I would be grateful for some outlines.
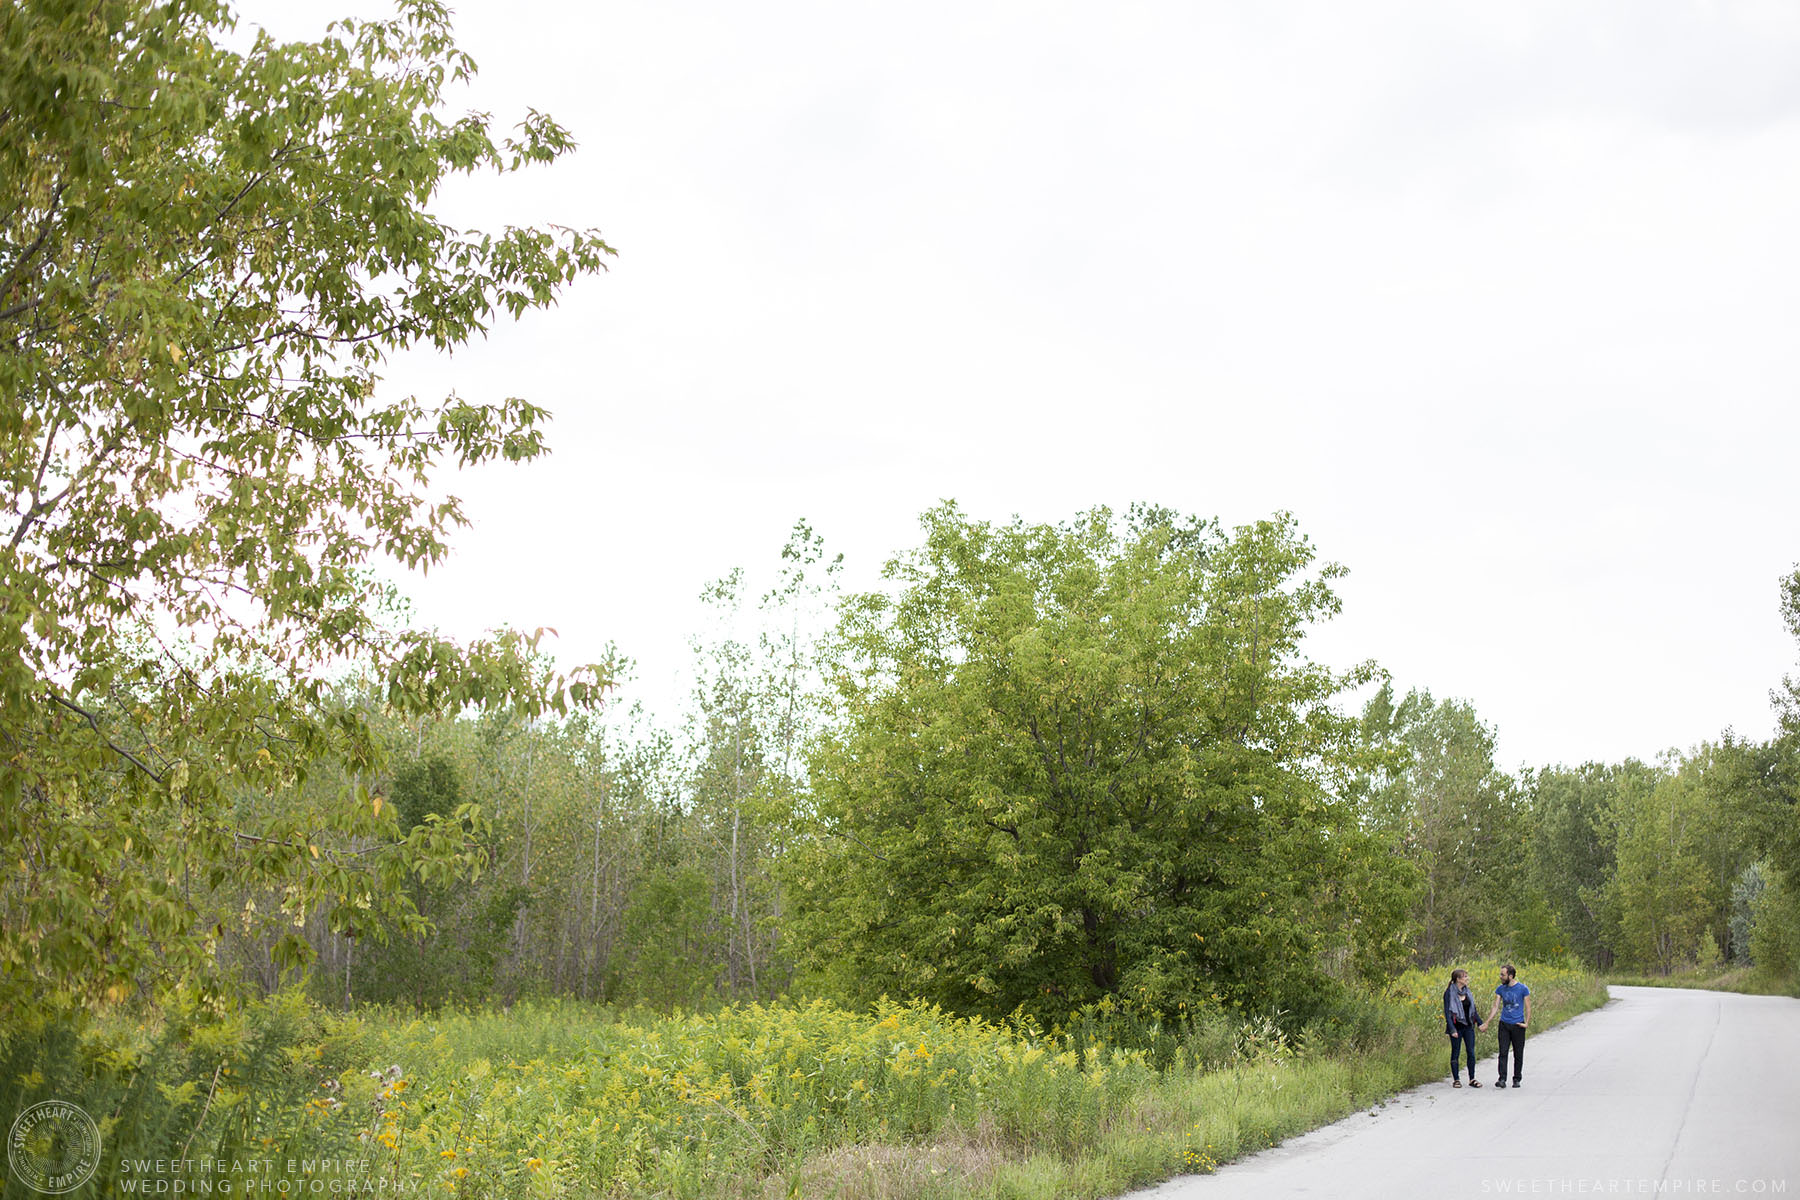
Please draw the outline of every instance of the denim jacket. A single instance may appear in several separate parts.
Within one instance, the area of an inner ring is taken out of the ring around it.
[[[1465,986],[1461,988],[1452,985],[1447,987],[1444,994],[1443,1003],[1446,1025],[1446,1034],[1456,1034],[1456,1024],[1468,1024],[1472,1027],[1482,1024],[1482,1018],[1475,1004],[1473,993]],[[1467,997],[1467,1012],[1472,1015],[1472,1021],[1465,1021],[1462,1000]]]

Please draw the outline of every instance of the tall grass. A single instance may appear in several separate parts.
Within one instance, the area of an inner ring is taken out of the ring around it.
[[[1800,978],[1785,976],[1763,967],[1739,967],[1714,971],[1696,967],[1690,970],[1663,975],[1644,975],[1616,972],[1605,975],[1605,983],[1629,986],[1702,989],[1746,994],[1800,996]]]
[[[0,1043],[1,1099],[13,1112],[41,1098],[75,1099],[101,1120],[108,1153],[87,1194],[117,1196],[155,1159],[208,1156],[264,1174],[466,1197],[1101,1196],[1185,1170],[1205,1170],[1445,1071],[1438,977],[1413,972],[1380,996],[1349,989],[1323,998],[1306,1019],[1208,1009],[1168,1023],[1102,1004],[1062,1029],[957,1018],[925,1005],[885,1002],[866,1012],[821,1003],[731,1007],[703,1014],[620,1013],[564,1001],[419,1016],[378,1008],[340,1017],[285,996],[230,1021],[156,1029],[115,1020],[75,1041],[13,1036]],[[1544,1025],[1600,1003],[1605,991],[1591,976],[1541,966],[1524,970]]]

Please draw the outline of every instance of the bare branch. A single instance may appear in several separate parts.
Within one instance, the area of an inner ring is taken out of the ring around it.
[[[67,183],[58,183],[52,192],[41,227],[35,240],[22,251],[17,261],[9,267],[4,277],[0,277],[0,297],[10,289],[19,273],[43,247],[54,224],[54,218],[61,197],[66,187]],[[7,319],[41,303],[42,297],[0,312],[0,319]]]
[[[48,699],[84,718],[93,731],[116,753],[140,769],[153,780],[159,783],[163,782],[163,775],[152,769],[139,758],[113,741],[101,728],[95,714],[52,691],[47,691],[46,695]]]
[[[24,301],[4,310],[0,310],[0,320],[8,320],[40,306],[43,302],[43,297],[37,297],[28,301]]]

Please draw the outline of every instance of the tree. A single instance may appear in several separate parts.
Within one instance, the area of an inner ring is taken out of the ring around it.
[[[1620,790],[1634,780],[1649,787],[1654,777],[1653,769],[1633,759],[1617,765],[1589,763],[1579,768],[1550,768],[1528,774],[1524,784],[1529,795],[1530,829],[1529,877],[1534,888],[1544,895],[1570,949],[1590,964],[1611,968],[1617,932],[1610,924],[1605,890],[1615,870],[1615,802]]]
[[[1794,894],[1792,872],[1769,871],[1765,875],[1767,884],[1753,902],[1749,943],[1751,957],[1758,967],[1793,988],[1800,979],[1800,895]]]
[[[1704,823],[1703,798],[1691,774],[1664,771],[1647,787],[1635,780],[1619,793],[1616,871],[1610,885],[1619,922],[1621,958],[1634,966],[1670,973],[1678,964],[1695,961],[1702,933],[1713,914],[1707,867],[1695,844]]]
[[[723,936],[724,985],[733,996],[759,998],[785,989],[791,966],[780,954],[781,891],[773,870],[783,828],[805,788],[802,749],[818,729],[822,701],[817,684],[816,616],[834,591],[842,555],[827,559],[822,540],[804,520],[797,522],[782,552],[781,581],[756,604],[759,628],[753,640],[742,627],[748,613],[744,572],[737,569],[708,585],[701,597],[712,606],[717,625],[710,639],[694,639],[696,680],[688,732],[690,749],[689,798],[691,815],[705,833],[713,872],[713,920]]]
[[[1800,738],[1800,676],[1784,676],[1781,686],[1772,696],[1784,733]],[[1800,565],[1791,574],[1782,580],[1780,610],[1784,624],[1791,636],[1800,642]]]
[[[1344,688],[1373,676],[1369,665],[1341,674],[1305,660],[1300,649],[1308,626],[1337,612],[1334,565],[1313,569],[1313,549],[1286,515],[1224,534],[1213,523],[1139,506],[1123,522],[1099,508],[1063,525],[977,523],[949,504],[924,514],[925,545],[887,566],[897,593],[852,596],[844,606],[834,671],[841,720],[814,756],[811,835],[790,854],[799,951],[814,970],[853,994],[921,994],[962,1012],[1006,1013],[1020,1006],[1051,1020],[1109,994],[1170,1012],[1219,994],[1261,1007],[1305,1003],[1328,955],[1350,946],[1363,964],[1392,950],[1399,916],[1361,905],[1405,871],[1339,798],[1358,766],[1356,727],[1331,706]]]
[[[445,87],[473,74],[437,0],[403,0],[392,22],[344,22],[319,43],[279,43],[263,34],[243,53],[220,44],[235,18],[215,0],[20,0],[0,15],[0,583],[0,840],[8,871],[0,888],[0,1003],[31,995],[72,1005],[127,993],[138,981],[203,978],[228,927],[289,927],[275,948],[284,962],[305,954],[292,928],[322,910],[338,930],[365,933],[409,912],[401,882],[409,873],[439,883],[479,861],[457,822],[433,821],[403,832],[372,783],[379,753],[363,712],[326,705],[329,677],[356,662],[402,715],[500,701],[533,713],[596,702],[605,668],[545,677],[529,663],[530,638],[507,633],[464,648],[392,622],[380,571],[438,563],[462,510],[433,486],[444,465],[530,459],[543,451],[544,410],[530,403],[380,398],[380,371],[391,353],[415,346],[446,351],[482,334],[495,317],[541,307],[612,252],[596,234],[562,229],[459,232],[428,207],[448,175],[552,161],[574,145],[565,130],[535,112],[510,136],[496,136],[486,115],[440,118]],[[326,754],[343,764],[347,785],[313,809],[247,825],[234,798],[294,786]],[[279,911],[223,909],[273,890]]]
[[[1749,953],[1761,968],[1793,985],[1800,980],[1800,675],[1788,675],[1771,697],[1779,720],[1777,736],[1763,744],[1735,740],[1727,733],[1725,762],[1730,771],[1727,783],[1752,856],[1760,859],[1758,883],[1745,921],[1733,917],[1734,954]],[[1800,570],[1799,566],[1781,582],[1781,614],[1788,632],[1800,641]]]
[[[1768,872],[1761,863],[1755,862],[1744,869],[1732,892],[1732,910],[1729,925],[1729,948],[1732,961],[1746,966],[1755,964],[1752,942],[1755,912],[1759,901],[1767,885]]]
[[[491,872],[481,885],[412,881],[408,888],[412,909],[431,923],[430,931],[401,931],[346,962],[344,997],[384,1002],[409,1001],[421,1006],[437,1005],[457,996],[469,998],[493,995],[496,969],[519,908],[530,898],[526,889]],[[452,820],[465,801],[463,782],[453,760],[438,751],[401,764],[392,772],[391,797],[401,831],[430,825],[433,819]],[[490,841],[482,847],[490,865],[494,857]]]
[[[1417,926],[1416,957],[1433,964],[1477,947],[1497,948],[1515,939],[1528,900],[1519,887],[1526,853],[1518,787],[1494,762],[1495,735],[1465,700],[1435,701],[1428,691],[1413,690],[1396,706],[1385,686],[1364,708],[1363,735],[1377,747],[1398,750],[1397,764],[1375,788],[1368,807],[1376,826],[1399,836],[1424,875],[1413,914]]]

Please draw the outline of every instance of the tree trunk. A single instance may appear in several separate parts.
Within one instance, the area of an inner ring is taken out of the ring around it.
[[[594,831],[589,922],[584,941],[582,994],[584,999],[591,999],[591,968],[598,951],[599,929],[598,915],[599,905],[602,830],[605,818],[606,800],[605,780],[603,776],[599,783],[599,801],[594,823]]]

